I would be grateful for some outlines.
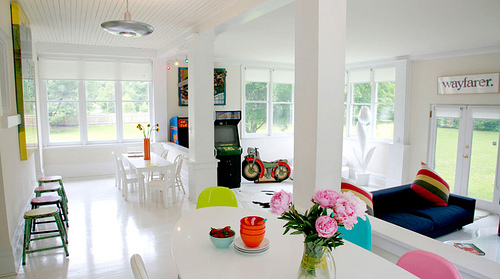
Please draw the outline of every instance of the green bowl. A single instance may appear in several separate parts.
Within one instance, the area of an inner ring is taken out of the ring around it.
[[[210,238],[212,242],[217,248],[221,249],[225,249],[229,247],[234,240],[235,236],[234,234],[233,236],[225,238],[218,238],[211,236],[210,237]]]

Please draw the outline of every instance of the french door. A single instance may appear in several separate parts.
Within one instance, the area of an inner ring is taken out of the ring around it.
[[[500,183],[499,153],[500,133],[500,106],[470,106],[466,105],[448,106],[434,105],[431,111],[431,126],[428,163],[449,183],[451,192],[458,194],[475,198],[477,208],[499,213]]]

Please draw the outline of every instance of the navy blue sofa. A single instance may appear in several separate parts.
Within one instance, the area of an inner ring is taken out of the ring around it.
[[[474,218],[474,213],[476,200],[468,197],[450,194],[447,207],[440,206],[436,206],[417,194],[410,188],[412,184],[408,184],[375,191],[372,192],[373,196],[373,200],[374,216],[378,218],[413,231],[433,238],[462,228],[463,226],[473,222]]]

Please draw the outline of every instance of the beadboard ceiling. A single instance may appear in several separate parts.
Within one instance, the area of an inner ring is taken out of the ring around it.
[[[432,55],[443,57],[456,55],[462,52],[474,53],[495,52],[500,51],[500,0],[347,0],[347,9],[346,62],[351,63],[392,59],[402,57],[415,58]],[[183,39],[194,27],[233,12],[232,7],[243,4],[260,2],[256,0],[129,0],[129,9],[133,20],[151,24],[155,29],[151,35],[139,38],[123,38],[109,34],[100,28],[100,24],[105,21],[123,19],[126,8],[125,0],[18,0],[32,26],[34,42],[41,42],[96,46],[119,47],[155,50],[161,55],[170,50],[173,41]],[[294,27],[295,3],[291,0],[267,0],[262,2],[274,7],[251,18],[232,25],[217,34],[214,53],[217,61],[249,61],[294,64]]]
[[[159,49],[170,39],[177,37],[191,28],[203,22],[232,4],[238,0],[129,0],[129,10],[133,20],[150,24],[154,27],[154,32],[149,36],[138,38],[124,38],[112,35],[101,29],[100,24],[105,21],[116,20],[123,20],[126,9],[126,0],[18,0],[30,23],[33,31],[33,41],[41,42],[118,47],[153,49]]]

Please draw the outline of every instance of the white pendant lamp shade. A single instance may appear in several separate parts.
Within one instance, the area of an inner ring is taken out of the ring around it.
[[[137,37],[146,36],[152,33],[154,29],[151,25],[144,23],[131,20],[131,15],[128,9],[128,0],[127,1],[127,10],[124,16],[124,20],[120,20],[108,21],[101,24],[101,27],[106,31],[112,34],[124,37]]]

